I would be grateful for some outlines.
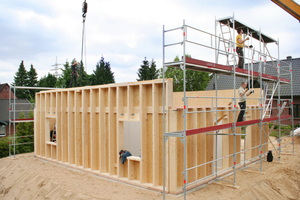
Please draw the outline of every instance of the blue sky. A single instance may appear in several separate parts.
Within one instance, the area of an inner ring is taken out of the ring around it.
[[[88,0],[88,10],[86,24],[86,56],[87,70],[90,75],[102,56],[111,63],[112,70],[115,74],[116,82],[122,82],[135,81],[137,77],[137,71],[145,56],[148,60],[155,59],[158,68],[162,66],[162,28],[164,24],[167,29],[181,26],[184,20],[190,25],[208,32],[214,33],[215,28],[214,23],[215,17],[220,18],[234,15],[237,19],[258,30],[261,28],[262,32],[280,41],[280,56],[283,60],[286,56],[300,57],[300,48],[298,44],[298,37],[300,30],[299,22],[272,2],[256,0],[251,1],[231,0],[219,1],[213,0],[209,1],[199,0],[154,0],[150,1],[136,0]],[[11,0],[0,2],[0,39],[0,83],[11,83],[22,59],[28,71],[31,64],[36,68],[39,78],[50,72],[57,56],[59,63],[64,63],[75,58],[80,61],[82,24],[81,11],[82,0],[47,0],[43,1],[33,0]],[[203,54],[198,52],[187,52],[191,54]]]

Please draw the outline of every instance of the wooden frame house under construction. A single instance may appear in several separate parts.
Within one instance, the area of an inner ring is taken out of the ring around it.
[[[143,187],[163,191],[163,80],[157,80],[83,87],[36,92],[36,102],[34,124],[35,156],[41,158],[93,173],[116,180],[125,182]],[[219,170],[226,169],[233,165],[233,135],[230,135],[231,129],[222,130],[223,135],[213,135],[214,127],[234,122],[233,105],[228,105],[229,100],[218,99],[218,107],[211,101],[199,98],[189,101],[189,111],[209,111],[213,109],[219,109],[217,120],[215,112],[203,112],[191,113],[187,115],[187,136],[191,133],[187,140],[187,166],[191,167],[204,163],[208,163],[189,171],[188,176],[189,182],[207,177],[201,182],[197,182],[194,186],[208,182],[215,167]],[[170,137],[166,143],[166,191],[173,194],[182,192],[183,182],[183,145],[179,137]],[[173,92],[173,79],[165,79],[166,132],[178,131],[183,130],[183,92]],[[245,156],[249,159],[259,156],[260,135],[258,124],[247,126],[247,135],[246,148],[250,149]],[[251,99],[247,102],[246,121],[260,119],[260,111],[254,109],[258,107],[258,100]],[[128,158],[123,165],[118,152],[123,149],[130,151],[133,156]],[[200,91],[198,92],[189,92],[195,96],[215,96],[215,91]],[[219,96],[233,97],[234,90],[219,91]],[[56,142],[50,142],[50,132],[56,126]],[[208,161],[216,160],[214,151],[218,151],[218,155],[224,158],[214,165]],[[237,152],[241,151],[241,136],[237,136],[236,144]],[[237,156],[237,164],[242,162],[244,154],[240,153]],[[192,135],[193,129],[203,128],[201,132]],[[266,133],[268,134],[268,124],[263,124]],[[263,149],[264,153],[268,151],[268,146],[264,144]],[[267,141],[268,135],[264,135],[262,140]],[[225,174],[231,171],[227,170],[219,174]],[[216,139],[219,146],[214,147]],[[259,90],[253,94],[259,96]]]

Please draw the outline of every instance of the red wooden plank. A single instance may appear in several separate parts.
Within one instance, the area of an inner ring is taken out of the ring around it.
[[[187,136],[201,133],[210,132],[216,131],[218,130],[230,128],[232,127],[232,123],[226,123],[228,124],[224,124],[213,126],[200,128],[187,130],[186,133]]]
[[[198,65],[203,66],[205,66],[209,68],[222,69],[220,70],[232,71],[232,67],[230,66],[223,65],[219,64],[206,61],[195,59],[187,57],[184,59],[186,59],[186,63]]]
[[[281,116],[280,119],[286,119],[291,118],[291,115],[284,115],[286,116]]]
[[[256,120],[251,120],[239,122],[236,122],[236,125],[237,127],[249,125],[259,123],[259,119],[254,119]]]
[[[15,121],[21,121],[30,120],[34,120],[34,118],[28,118],[26,119],[15,119]],[[14,121],[14,119],[11,120]]]
[[[274,121],[278,120],[278,117],[273,117],[269,118],[265,118],[264,117],[263,122],[267,122]]]
[[[281,78],[279,79],[283,82],[290,82],[290,80],[289,79]]]
[[[190,129],[186,131],[186,135],[188,136],[202,133],[211,132],[219,130],[226,129],[233,127],[233,123],[226,123],[228,124],[223,124],[214,126],[198,128],[196,129]],[[236,126],[238,127],[243,126],[257,124],[260,122],[260,119],[256,119],[252,120],[244,121],[240,122],[236,122]],[[278,117],[270,117],[272,118],[267,118],[263,119],[263,122],[267,122],[274,121],[278,120]],[[281,116],[281,119],[286,119],[291,117],[291,115],[287,115],[285,116]]]

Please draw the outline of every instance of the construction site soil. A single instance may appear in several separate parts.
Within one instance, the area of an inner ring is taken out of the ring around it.
[[[16,159],[6,158],[0,159],[0,199],[88,199],[111,200],[121,200],[150,199],[152,200],[163,199],[162,193],[145,189],[100,177],[94,174],[77,170],[58,164],[42,160],[34,157],[33,153],[16,155]],[[235,189],[222,185],[210,184],[194,189],[187,193],[187,199],[199,200],[200,199],[245,199],[300,199],[300,138],[295,138],[295,155],[281,155],[281,163],[275,162],[263,162],[263,170],[264,174],[251,172],[246,172],[242,170],[237,172],[236,183],[239,188]],[[179,199],[183,199],[183,194],[175,195],[166,194],[166,199],[170,200]],[[282,149],[292,151],[292,145],[288,145]],[[225,180],[232,180],[233,176],[229,176]],[[250,166],[253,167],[259,167],[259,163]],[[274,152],[274,158],[279,156]],[[290,138],[286,138],[286,141],[290,140]]]

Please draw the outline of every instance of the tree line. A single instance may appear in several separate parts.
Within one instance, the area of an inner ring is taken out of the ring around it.
[[[67,60],[61,69],[62,73],[57,77],[49,72],[38,80],[38,75],[36,70],[31,63],[29,71],[25,70],[24,61],[21,62],[17,71],[15,74],[13,85],[19,86],[42,87],[65,88],[69,87],[71,79],[71,67],[75,60],[74,58],[70,64]],[[103,55],[100,60],[96,65],[92,74],[88,74],[85,70],[83,62],[78,67],[78,72],[80,75],[76,82],[83,84],[80,86],[95,85],[100,85],[104,84],[115,83],[114,73],[111,68],[110,62],[105,61]],[[209,73],[189,70],[186,70],[186,91],[196,91],[205,90],[211,77],[210,77]],[[149,62],[146,57],[145,57],[137,72],[137,81],[152,80],[163,77],[162,68],[159,70],[156,65],[156,61],[153,59]],[[173,78],[173,90],[176,92],[183,91],[183,70],[176,68],[168,67],[165,73],[165,78]],[[40,90],[16,90],[16,96],[21,99],[27,99],[34,102],[35,92]],[[179,61],[178,55],[173,61]]]

